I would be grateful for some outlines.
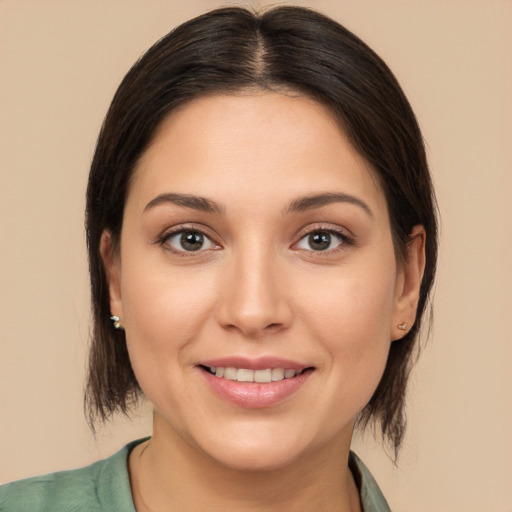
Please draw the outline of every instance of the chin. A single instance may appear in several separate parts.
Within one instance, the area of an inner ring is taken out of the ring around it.
[[[245,472],[269,472],[295,466],[302,460],[313,457],[315,453],[321,452],[322,448],[335,449],[336,439],[342,432],[321,432],[309,430],[303,423],[300,429],[296,429],[297,425],[269,425],[257,423],[252,425],[239,426],[234,433],[232,428],[225,432],[220,429],[208,435],[198,438],[196,446],[218,464],[229,469]],[[345,436],[341,435],[340,440]]]
[[[275,445],[268,442],[269,446],[258,446],[251,444],[252,445],[226,447],[218,452],[212,450],[207,454],[218,464],[229,469],[241,472],[269,472],[282,469],[291,465],[296,462],[302,452],[298,447],[281,447],[277,450]]]

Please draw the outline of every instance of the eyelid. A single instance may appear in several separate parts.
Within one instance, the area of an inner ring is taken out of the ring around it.
[[[344,250],[355,244],[355,236],[348,229],[330,224],[317,224],[315,225],[310,225],[300,230],[296,237],[297,241],[292,244],[292,249],[305,251],[314,253],[320,256],[327,255],[340,250]],[[298,248],[298,244],[305,238],[315,232],[327,232],[341,238],[343,243],[336,248],[323,251],[317,251]]]
[[[158,237],[154,243],[161,245],[174,254],[191,256],[211,250],[217,250],[222,248],[222,245],[217,241],[217,237],[211,234],[211,230],[205,226],[192,223],[186,223],[166,228]],[[342,239],[343,243],[335,249],[331,249],[324,251],[307,250],[307,252],[313,252],[321,256],[322,254],[331,254],[338,250],[343,250],[355,244],[356,237],[346,228],[340,226],[324,223],[310,225],[300,230],[295,237],[296,241],[292,244],[291,248],[295,250],[305,250],[296,247],[305,237],[315,232],[322,231],[330,233]],[[200,233],[216,246],[212,249],[203,249],[196,251],[179,251],[165,244],[169,239],[186,231],[194,231]]]
[[[221,248],[221,244],[217,242],[214,236],[210,234],[210,230],[203,226],[191,223],[187,223],[167,228],[157,237],[156,243],[173,253],[182,256],[192,256],[212,250],[217,250]],[[200,234],[210,241],[215,247],[206,249],[200,249],[196,251],[191,251],[179,250],[167,244],[168,240],[186,231],[196,232]]]

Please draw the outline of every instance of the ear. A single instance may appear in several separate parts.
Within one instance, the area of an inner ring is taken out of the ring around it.
[[[120,258],[118,251],[113,242],[111,233],[105,229],[102,234],[100,242],[100,254],[102,259],[108,285],[111,314],[123,318],[122,296],[120,282],[121,275]]]
[[[420,293],[420,289],[425,267],[425,245],[426,235],[423,226],[419,225],[413,228],[406,250],[406,260],[399,263],[395,293],[395,301],[393,310],[391,330],[391,341],[396,340],[405,336],[415,322],[417,309]]]

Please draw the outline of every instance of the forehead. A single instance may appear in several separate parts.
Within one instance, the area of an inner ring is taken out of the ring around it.
[[[252,92],[233,95],[213,95],[197,98],[174,110],[159,126],[150,145],[139,161],[132,180],[129,200],[136,196],[142,202],[161,192],[192,193],[209,197],[213,195],[226,201],[240,195],[291,198],[300,195],[333,191],[362,195],[379,207],[386,209],[383,193],[374,172],[362,156],[355,150],[337,121],[326,107],[311,99],[295,94]]]

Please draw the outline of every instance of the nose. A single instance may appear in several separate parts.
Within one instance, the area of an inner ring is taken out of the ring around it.
[[[244,337],[257,339],[289,327],[292,319],[292,311],[287,288],[284,284],[283,268],[279,268],[276,255],[271,251],[253,247],[236,253],[226,266],[220,285],[221,300],[218,310],[218,322],[226,329],[240,332]]]

